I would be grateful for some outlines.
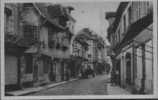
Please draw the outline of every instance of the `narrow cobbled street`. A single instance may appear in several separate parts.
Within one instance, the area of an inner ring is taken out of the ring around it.
[[[51,88],[47,90],[44,90],[30,95],[92,95],[90,94],[95,95],[93,94],[98,95],[105,95],[107,94],[107,90],[106,75],[99,75],[94,78],[91,78],[91,77],[87,79],[81,79],[71,82],[61,85],[57,86],[53,88]]]
[[[3,28],[4,32],[3,47],[2,54],[4,54],[2,69],[4,69],[3,82],[2,86],[4,91],[5,96],[29,96],[46,98],[52,96],[53,100],[55,96],[62,97],[62,95],[71,96],[84,96],[82,97],[97,95],[102,96],[119,95],[150,94],[150,95],[154,94],[154,67],[155,55],[154,34],[153,27],[155,27],[153,23],[154,22],[153,17],[154,13],[153,6],[154,2],[144,1],[134,2],[136,1],[120,1],[114,2],[102,0],[98,2],[89,1],[87,2],[46,2],[38,3],[40,2],[8,3],[4,3],[4,19]]]

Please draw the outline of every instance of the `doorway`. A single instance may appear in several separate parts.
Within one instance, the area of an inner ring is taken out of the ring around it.
[[[130,85],[131,85],[131,53],[126,53],[126,59],[125,57],[126,61],[126,83]]]

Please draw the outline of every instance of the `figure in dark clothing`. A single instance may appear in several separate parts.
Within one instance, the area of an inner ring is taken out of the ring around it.
[[[84,78],[85,74],[84,76],[84,70],[82,68],[80,71],[81,75],[79,76],[82,78]]]
[[[116,78],[117,80],[116,74],[116,70],[113,68],[111,72],[111,85],[115,85],[116,83]]]
[[[89,66],[88,67],[86,73],[87,77],[90,75],[92,75],[92,77],[95,77],[95,74],[93,69]]]

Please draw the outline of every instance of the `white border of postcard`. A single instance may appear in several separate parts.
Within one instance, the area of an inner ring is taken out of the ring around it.
[[[35,100],[42,99],[97,99],[120,98],[120,99],[127,98],[158,98],[158,76],[157,53],[157,47],[158,45],[157,36],[158,38],[157,33],[158,33],[157,30],[158,26],[157,28],[157,0],[1,0],[1,7],[0,5],[1,15],[0,13],[1,17],[1,43],[0,41],[1,45],[1,97],[2,99],[0,100],[16,100],[21,99],[19,100],[37,99]],[[104,2],[102,1],[109,2],[113,2],[130,1],[152,1],[153,3],[154,12],[153,31],[153,37],[154,57],[154,93],[151,95],[73,95],[65,96],[67,95],[53,96],[5,96],[4,93],[4,74],[5,76],[4,69],[4,19],[3,21],[4,15],[4,3],[9,2],[13,3],[34,2],[60,2],[58,3],[63,2],[93,2],[91,1],[96,2]]]

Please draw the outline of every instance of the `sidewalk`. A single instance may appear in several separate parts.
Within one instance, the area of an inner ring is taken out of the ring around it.
[[[70,82],[77,80],[79,79],[72,79],[68,81],[58,82],[60,83],[55,83],[43,86],[36,87],[28,88],[21,90],[13,91],[4,93],[7,95],[10,96],[19,96],[26,95],[30,94],[35,93],[42,90],[47,89],[60,85]]]
[[[130,92],[118,86],[111,86],[111,84],[109,82],[107,85],[107,89],[108,95],[127,95],[132,94]]]

